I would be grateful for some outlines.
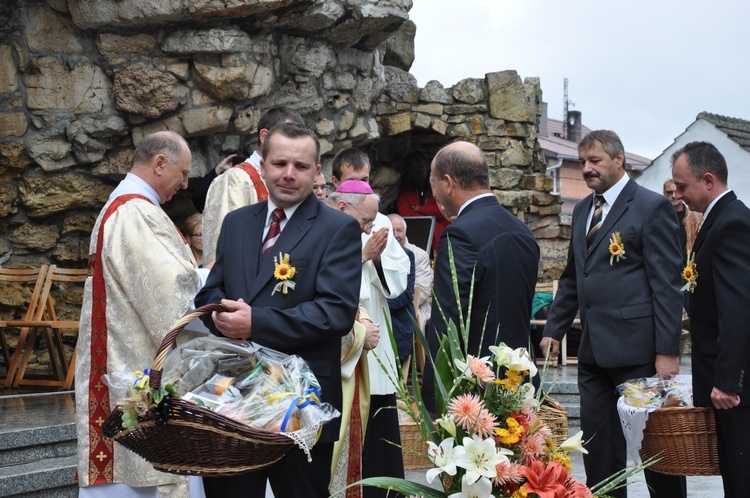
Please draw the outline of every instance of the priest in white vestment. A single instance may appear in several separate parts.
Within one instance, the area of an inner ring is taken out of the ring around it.
[[[103,374],[143,370],[150,367],[158,348],[169,329],[191,306],[194,297],[208,274],[208,270],[198,269],[186,240],[160,206],[181,189],[186,188],[191,166],[191,154],[186,142],[177,134],[165,131],[146,136],[136,149],[131,171],[113,192],[99,215],[92,232],[89,255],[89,276],[86,280],[77,347],[76,394],[79,496],[115,498],[126,497],[187,497],[187,478],[157,471],[145,460],[101,435],[101,424],[120,400],[110,398],[108,387],[100,380]]]

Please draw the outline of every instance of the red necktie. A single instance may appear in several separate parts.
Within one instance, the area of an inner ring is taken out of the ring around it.
[[[285,218],[285,214],[284,210],[280,208],[276,208],[272,213],[272,220],[268,231],[262,245],[263,257],[267,256],[277,239],[280,233],[280,222]]]

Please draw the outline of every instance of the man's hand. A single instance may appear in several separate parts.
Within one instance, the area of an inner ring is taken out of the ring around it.
[[[549,354],[548,360],[554,361],[558,358],[560,347],[560,342],[555,339],[551,337],[543,337],[540,343],[540,347],[543,355]]]
[[[387,242],[388,231],[389,231],[388,227],[382,227],[381,229],[372,232],[370,236],[362,250],[362,258],[366,261],[379,259],[386,246]]]
[[[380,341],[380,323],[374,323],[368,320],[366,320],[359,323],[365,326],[366,333],[365,334],[365,345],[364,347],[366,350],[375,349]]]
[[[233,154],[228,156],[221,161],[215,168],[215,173],[219,176],[227,170],[232,167],[232,160],[237,154]]]
[[[217,328],[224,336],[236,339],[242,339],[249,340],[251,337],[251,307],[240,298],[238,301],[222,299],[221,304],[225,306],[228,311],[224,312],[212,312],[212,318]]]
[[[732,408],[736,406],[740,403],[740,397],[736,393],[723,391],[715,387],[713,387],[711,394],[711,399],[715,408],[718,409],[728,409]]]
[[[679,356],[660,354],[656,354],[655,364],[656,374],[661,376],[664,379],[670,379],[679,374]]]

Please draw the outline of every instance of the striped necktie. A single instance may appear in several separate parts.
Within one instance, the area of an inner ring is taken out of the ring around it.
[[[268,231],[262,245],[263,257],[267,256],[275,243],[280,233],[280,222],[285,218],[285,214],[284,210],[280,208],[276,208],[272,213],[272,220]]]
[[[602,225],[602,208],[604,203],[604,199],[602,195],[597,195],[594,197],[596,198],[595,207],[588,233],[587,234],[587,247],[590,246],[596,233]]]

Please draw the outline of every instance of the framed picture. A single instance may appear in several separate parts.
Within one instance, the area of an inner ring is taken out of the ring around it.
[[[406,234],[409,242],[419,247],[431,255],[431,247],[435,226],[436,220],[434,216],[414,216],[412,217],[404,217],[407,228]]]

